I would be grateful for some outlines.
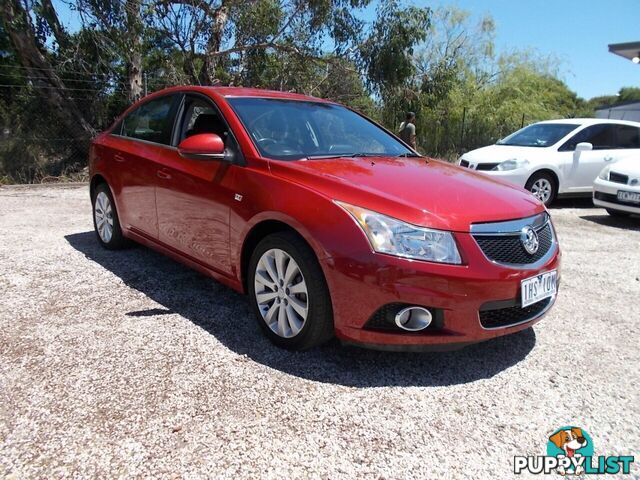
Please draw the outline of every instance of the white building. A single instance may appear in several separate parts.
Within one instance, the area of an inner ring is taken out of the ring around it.
[[[595,114],[596,118],[605,118],[612,119],[636,121],[640,122],[640,101],[632,101],[618,104],[612,106],[606,106],[596,109]]]

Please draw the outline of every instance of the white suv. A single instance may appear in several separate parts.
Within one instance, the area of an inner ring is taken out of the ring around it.
[[[558,195],[582,194],[590,196],[594,180],[605,166],[626,158],[640,156],[640,123],[620,120],[592,119],[567,119],[539,122],[523,128],[492,145],[468,152],[461,157],[459,165],[479,171],[526,188],[548,206]]]

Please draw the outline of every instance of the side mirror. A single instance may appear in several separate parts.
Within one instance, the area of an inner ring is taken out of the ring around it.
[[[203,133],[201,134],[196,134],[184,139],[177,147],[180,155],[185,158],[195,160],[225,160],[225,149],[223,140],[219,135],[212,133]]]
[[[593,150],[593,146],[591,143],[587,142],[581,142],[576,145],[575,150],[576,152],[589,151]]]

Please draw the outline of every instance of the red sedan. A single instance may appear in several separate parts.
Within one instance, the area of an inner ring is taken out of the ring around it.
[[[260,325],[273,342],[288,349],[307,349],[337,336],[342,342],[377,348],[409,350],[459,347],[530,327],[547,312],[555,300],[559,275],[560,253],[551,219],[542,204],[525,190],[450,164],[422,157],[391,133],[360,114],[336,103],[300,95],[252,89],[213,87],[175,87],[150,95],[128,109],[111,128],[94,139],[90,153],[91,195],[97,239],[104,247],[116,250],[132,240],[155,249],[247,295]]]

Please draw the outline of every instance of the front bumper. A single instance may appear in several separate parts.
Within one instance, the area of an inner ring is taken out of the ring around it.
[[[621,190],[640,193],[640,187],[627,185],[608,181],[598,177],[594,183],[593,201],[594,205],[605,208],[631,213],[640,214],[640,205],[635,205],[618,201],[616,197],[619,190]],[[596,195],[599,193],[604,194],[605,195]]]
[[[327,258],[322,263],[332,296],[336,336],[345,343],[386,350],[454,349],[525,329],[539,321],[552,305],[553,301],[530,319],[499,328],[484,328],[480,321],[480,311],[488,304],[519,304],[521,281],[547,271],[560,269],[560,250],[555,244],[556,251],[544,264],[532,269],[507,267],[493,262],[487,259],[470,233],[456,233],[456,239],[465,260],[465,265],[447,265],[403,259],[387,255],[368,252],[348,258]],[[420,332],[382,331],[368,328],[367,323],[378,310],[387,305],[398,303],[421,306],[442,311],[443,320],[439,328],[424,330]]]

